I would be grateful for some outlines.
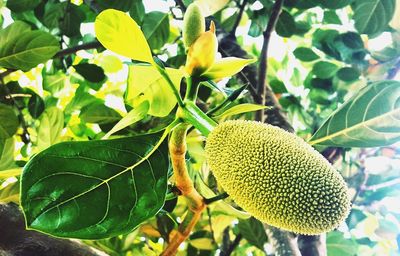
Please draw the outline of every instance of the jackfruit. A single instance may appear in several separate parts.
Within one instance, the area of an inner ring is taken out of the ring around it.
[[[188,7],[185,13],[183,21],[183,29],[182,33],[183,37],[183,41],[186,48],[189,48],[204,31],[205,33],[205,19],[202,13],[201,9],[197,4],[193,3],[188,6]]]
[[[206,142],[206,158],[217,180],[223,188],[238,205],[258,219],[266,223],[279,228],[301,234],[314,235],[329,231],[337,227],[348,215],[350,208],[350,203],[345,182],[341,176],[330,164],[327,160],[302,139],[277,127],[258,122],[237,120],[220,123],[209,135]]]

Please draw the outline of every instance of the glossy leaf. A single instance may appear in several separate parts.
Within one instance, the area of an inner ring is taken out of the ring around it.
[[[19,22],[15,22],[0,32],[0,66],[6,68],[15,69],[19,69],[26,71],[46,61],[55,55],[59,49],[59,43],[55,37],[48,33],[43,31],[30,31],[29,26],[20,21]]]
[[[177,103],[175,96],[165,80],[159,72],[152,66],[134,65],[129,67],[128,86],[126,96],[126,101],[134,106],[136,106],[144,101],[148,101],[150,105],[148,113],[150,115],[161,117],[168,115]],[[183,74],[178,69],[167,68],[166,70],[175,86],[179,92],[180,82],[183,76]]]
[[[393,16],[395,8],[395,0],[356,0],[353,6],[355,25],[356,29],[361,33],[366,34],[370,36],[374,36],[386,29]]]
[[[144,35],[135,21],[123,12],[112,9],[108,9],[100,13],[97,17],[95,23],[95,30],[96,36],[102,45],[108,49],[116,53],[135,60],[146,62],[153,63],[152,55],[148,44]]]
[[[53,146],[33,157],[24,168],[21,178],[21,205],[25,213],[27,227],[61,237],[88,239],[97,239],[110,237],[129,232],[142,222],[156,214],[163,206],[166,193],[168,164],[167,144],[162,142],[168,133],[157,133],[153,134],[109,140],[78,142],[64,142]]]
[[[227,57],[216,61],[206,73],[201,75],[210,79],[221,79],[225,77],[230,77],[241,71],[244,67],[256,61],[255,59],[244,59],[233,57]]]
[[[263,251],[264,251],[264,245],[267,241],[268,240],[262,222],[261,222],[253,217],[245,220],[240,220],[238,224],[239,231],[248,242]]]
[[[400,140],[400,82],[396,81],[379,81],[371,84],[365,87],[351,99],[347,101],[336,111],[330,116],[313,136],[310,140],[310,144],[315,145],[320,145],[346,147],[371,147],[389,145],[394,143]]]
[[[219,119],[227,117],[234,115],[250,112],[261,110],[267,108],[266,106],[248,103],[244,103],[242,104],[236,105],[228,109],[221,114],[215,117],[215,118]]]
[[[41,1],[39,0],[8,0],[6,3],[7,8],[14,12],[22,12],[34,9]]]
[[[40,118],[40,124],[37,133],[38,138],[37,141],[37,146],[40,151],[43,150],[60,141],[60,137],[64,126],[64,115],[62,111],[56,107],[51,107],[46,109]]]
[[[15,134],[17,130],[19,125],[19,121],[17,116],[13,108],[10,106],[3,104],[0,103],[0,139],[4,139],[9,138]]]
[[[145,15],[143,19],[143,24],[142,22],[141,28],[149,44],[152,49],[158,49],[162,47],[167,42],[169,35],[170,29],[169,22],[168,13],[156,12],[150,12]]]
[[[137,122],[141,120],[145,117],[148,112],[149,108],[149,104],[148,101],[145,101],[133,109],[116,124],[102,139],[106,139],[113,134]]]

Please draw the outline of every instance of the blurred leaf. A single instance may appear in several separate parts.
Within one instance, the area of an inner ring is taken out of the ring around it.
[[[369,147],[389,145],[392,144],[400,139],[400,82],[396,81],[379,81],[371,84],[363,88],[353,97],[347,101],[336,111],[330,116],[313,136],[308,143],[314,145],[321,145],[345,147]]]
[[[340,69],[339,69],[337,73],[335,74],[337,75],[339,79],[349,82],[357,80],[360,76],[361,75],[359,71],[357,69],[350,67],[345,67]]]
[[[334,0],[336,1],[328,0],[319,0],[319,3],[321,7],[331,9],[339,9],[344,7],[352,3],[355,0]]]
[[[43,89],[54,94],[58,92],[63,89],[67,81],[67,77],[66,77],[65,73],[60,70],[54,74],[42,74],[43,76]]]
[[[94,64],[84,63],[80,63],[82,64],[75,65],[73,66],[77,72],[81,75],[87,80],[94,83],[99,83],[103,81],[106,77],[102,68]]]
[[[143,3],[143,1],[139,0],[141,1],[133,1],[132,5],[129,11],[130,16],[139,24],[143,24],[142,23],[145,13],[145,9]],[[130,2],[132,2],[131,0]]]
[[[151,12],[146,14],[145,14],[141,28],[152,50],[153,49],[160,49],[167,42],[169,35],[170,30],[168,13],[156,12]]]
[[[95,28],[96,36],[102,45],[108,49],[116,53],[135,60],[153,63],[152,55],[148,44],[144,35],[135,21],[123,12],[111,9],[101,12],[97,17],[95,23]]]
[[[352,239],[350,239],[344,238],[342,233],[338,231],[332,231],[334,232],[329,232],[327,235],[326,241],[328,256],[344,256],[342,255],[351,256],[356,256],[358,251],[358,246],[356,242]]]
[[[103,103],[103,100],[99,99],[92,95],[86,92],[79,92],[77,91],[74,96],[72,100],[68,104],[65,108],[64,111],[66,114],[70,114],[74,111],[82,108],[90,104],[95,103]]]
[[[22,172],[22,168],[20,168],[4,169],[0,168],[1,172],[0,170],[0,179],[7,179],[11,177],[19,176]]]
[[[151,134],[112,140],[73,142],[64,142],[55,145],[34,156],[26,165],[21,177],[21,204],[25,214],[27,227],[61,237],[88,239],[97,239],[110,237],[129,232],[142,222],[155,215],[161,208],[164,203],[167,185],[167,173],[169,165],[167,143],[162,143],[168,133]]]
[[[129,72],[127,92],[125,97],[127,102],[135,106],[145,101],[149,102],[150,106],[148,114],[151,115],[161,117],[167,116],[175,106],[177,102],[175,97],[170,87],[160,73],[152,66],[133,65],[129,67]],[[166,70],[172,81],[178,90],[179,92],[180,82],[183,76],[183,75],[179,70],[168,68]]]
[[[46,109],[43,113],[40,118],[40,124],[37,133],[37,146],[39,151],[43,150],[60,141],[60,137],[62,130],[64,126],[64,115],[62,111],[56,107],[51,107]]]
[[[121,119],[119,121],[102,139],[106,139],[113,134],[137,122],[143,119],[146,115],[149,109],[149,105],[148,101],[144,101],[136,107],[132,109],[129,113]]]
[[[40,96],[35,93],[33,93],[29,99],[28,106],[28,110],[31,116],[35,119],[39,118],[39,117],[43,112],[45,108],[45,104],[43,100]]]
[[[12,137],[16,132],[19,126],[19,121],[17,116],[14,111],[14,109],[10,106],[3,104],[0,103],[0,139],[6,139]]]
[[[281,81],[276,79],[272,79],[274,80],[269,81],[269,85],[270,85],[274,93],[279,94],[283,93],[287,93],[288,92],[286,87],[284,83]]]
[[[224,112],[214,118],[219,119],[235,115],[244,113],[256,111],[267,108],[267,106],[254,104],[248,103],[244,103],[242,104],[236,105],[224,111]]]
[[[6,28],[0,31],[0,66],[12,69],[19,69],[26,71],[46,61],[55,55],[59,49],[59,43],[55,37],[48,33],[43,31],[31,31],[28,25],[18,20]]]
[[[304,47],[299,47],[295,49],[293,53],[296,58],[302,61],[306,62],[313,61],[319,59],[319,57],[312,49]]]
[[[341,25],[342,23],[342,22],[339,17],[336,13],[335,11],[326,10],[324,13],[324,15],[323,22],[327,24],[336,24]]]
[[[245,239],[251,244],[255,246],[261,250],[264,251],[264,244],[268,241],[263,224],[258,220],[253,217],[250,218],[245,220],[239,220],[238,226],[240,234],[242,234]]]
[[[215,63],[201,76],[203,76],[209,79],[220,79],[226,77],[230,77],[239,72],[246,66],[256,61],[256,59],[245,59],[233,57],[228,57],[215,61]]]
[[[266,11],[267,12],[265,8],[258,10],[251,12],[251,22],[248,34],[249,35],[253,37],[257,37],[261,35],[265,29],[267,25],[268,21],[268,15],[265,15]]]
[[[203,15],[206,17],[211,15],[222,9],[228,4],[229,0],[196,0],[196,2],[200,7],[202,10]]]
[[[117,122],[121,119],[121,115],[115,110],[102,104],[98,103],[94,103],[82,108],[81,112],[79,116],[84,122],[89,123],[105,124]]]
[[[6,3],[7,8],[14,12],[22,12],[34,9],[41,1],[42,0],[8,0]]]
[[[142,0],[117,0],[119,1],[111,0],[96,0],[96,4],[97,3],[104,9],[109,9],[111,8],[126,12],[129,11],[134,3],[135,2],[142,2]]]
[[[314,65],[312,70],[315,75],[320,78],[325,79],[332,77],[335,75],[338,69],[338,67],[334,64],[329,62],[323,61],[319,61]]]
[[[15,142],[13,138],[3,139],[5,138],[0,138],[0,179],[3,179],[11,177],[15,175],[15,171],[11,170],[6,170],[14,166],[14,156]]]
[[[388,24],[391,20],[393,16],[395,8],[395,0],[355,0],[354,6],[352,6],[354,13],[353,19],[355,20],[355,27],[360,33],[370,35],[368,36],[374,37],[387,28]]]
[[[3,187],[0,191],[0,203],[8,203],[12,202],[18,204],[19,204],[19,188],[20,190],[19,182],[14,182],[10,184],[8,184],[4,189]]]
[[[290,37],[294,34],[296,33],[296,24],[291,14],[284,10],[280,15],[277,22],[276,27],[276,32],[279,36],[284,37]]]

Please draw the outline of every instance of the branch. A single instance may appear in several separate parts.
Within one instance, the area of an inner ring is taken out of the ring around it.
[[[23,216],[19,210],[17,205],[10,203],[12,204],[0,204],[0,230],[3,230],[0,233],[0,255],[39,255],[43,256],[60,255],[91,256],[96,256],[105,255],[104,253],[100,253],[89,247],[67,239],[60,239],[53,237],[34,231],[25,229],[25,224]]]
[[[97,48],[103,46],[97,41],[98,40],[86,43],[72,47],[61,50],[55,54],[53,58],[62,57],[64,56],[73,54],[80,50],[87,50]]]
[[[226,251],[221,251],[221,252],[220,256],[230,256],[235,249],[239,244],[242,238],[242,235],[239,233],[232,242],[229,246]]]
[[[274,249],[275,247],[275,255],[290,256],[301,256],[299,249],[297,247],[296,240],[294,235],[288,232],[284,232],[277,228],[264,224],[264,227],[269,239],[269,241],[273,246]]]
[[[306,256],[323,255],[327,255],[326,242],[326,237],[325,233],[318,236],[314,236],[302,235],[298,237],[298,241],[297,242],[301,255]]]
[[[260,97],[260,101],[256,103],[260,104],[265,105],[267,96],[273,100],[276,101],[276,100],[271,88],[266,84],[266,78],[268,66],[267,64],[268,54],[268,48],[272,32],[274,31],[280,14],[282,9],[284,0],[276,0],[272,8],[271,14],[268,22],[267,27],[263,34],[263,42],[259,67],[257,90],[257,93]],[[256,112],[256,120],[264,122],[264,110]],[[275,103],[274,106],[278,106]]]
[[[187,11],[185,10],[187,9],[182,0],[177,0],[175,1],[176,3],[182,11],[183,12]]]
[[[234,24],[231,31],[230,32],[231,35],[235,35],[236,31],[237,28],[240,22],[243,15],[244,10],[246,5],[247,5],[248,0],[243,0],[242,3],[239,8],[239,12]]]
[[[395,186],[400,184],[400,178],[395,178],[397,179],[390,180],[379,184],[368,186],[363,186],[363,191],[375,191],[384,188]]]
[[[193,183],[189,175],[186,165],[185,155],[187,150],[186,139],[187,130],[189,126],[185,124],[181,124],[173,130],[169,143],[169,148],[176,186],[184,197],[185,197],[188,203],[188,211],[183,221],[179,226],[177,232],[161,255],[166,256],[170,256],[175,255],[181,243],[188,238],[193,228],[200,218],[203,210],[205,209],[206,205],[203,198],[194,187]]]

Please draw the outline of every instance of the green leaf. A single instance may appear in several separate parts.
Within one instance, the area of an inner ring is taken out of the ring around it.
[[[371,84],[365,87],[351,99],[347,101],[336,111],[329,117],[308,142],[312,145],[320,145],[346,147],[372,147],[390,145],[400,140],[400,82],[396,81],[379,81]]]
[[[100,239],[130,232],[142,222],[153,216],[160,210],[164,203],[167,186],[167,174],[169,165],[167,143],[162,143],[168,133],[159,133],[109,140],[77,142],[65,142],[57,144],[43,151],[32,158],[24,168],[21,178],[21,205],[25,213],[27,227],[60,237],[65,237],[85,239]]]
[[[284,37],[290,37],[294,34],[296,33],[296,24],[294,19],[292,15],[286,11],[282,11],[282,12],[279,17],[276,26],[276,32],[279,36]]]
[[[336,24],[341,25],[342,23],[342,22],[336,12],[332,10],[328,10],[324,12],[323,23],[328,24]]]
[[[352,6],[354,13],[353,19],[355,20],[355,26],[357,30],[361,33],[366,34],[373,37],[377,35],[381,32],[386,29],[393,16],[395,8],[395,0],[356,0],[353,6]]]
[[[169,18],[167,13],[157,12],[150,12],[145,15],[143,19],[143,24],[142,22],[141,28],[152,50],[153,49],[160,49],[167,42],[169,35],[170,29],[169,22]]]
[[[35,93],[32,93],[28,103],[28,110],[31,116],[35,119],[39,118],[39,117],[43,112],[45,108],[45,104],[43,100],[40,96]]]
[[[0,139],[4,139],[12,137],[16,132],[19,126],[19,121],[17,116],[14,111],[14,109],[10,106],[3,104],[0,103]]]
[[[148,44],[144,35],[135,21],[123,12],[111,9],[101,12],[97,17],[95,23],[95,30],[96,36],[102,45],[108,49],[116,53],[135,60],[153,63],[153,58]]]
[[[0,66],[6,68],[15,69],[19,69],[26,71],[46,61],[55,55],[59,49],[59,44],[56,38],[47,32],[41,31],[31,31],[27,29],[27,25],[23,25],[23,22],[15,22],[0,32]]]
[[[163,117],[168,115],[177,103],[175,96],[165,80],[162,76],[153,66],[134,65],[129,67],[129,71],[128,84],[126,96],[126,101],[134,106],[138,105],[144,101],[148,101],[150,105],[148,114],[154,116]],[[183,75],[178,69],[167,68],[166,71],[179,92],[181,80]]]
[[[126,12],[130,10],[130,9],[134,3],[135,2],[142,2],[142,0],[117,0],[119,1],[111,0],[96,0],[96,4],[97,3],[104,9],[111,9],[109,8],[115,9]]]
[[[319,57],[312,49],[304,47],[299,47],[295,49],[293,53],[296,58],[302,61],[307,62],[313,61],[319,59]]]
[[[219,119],[234,115],[250,112],[261,110],[267,108],[266,106],[262,105],[248,103],[244,103],[242,104],[236,105],[228,109],[221,114],[215,117],[217,119]]]
[[[333,232],[328,233],[326,240],[328,256],[341,256],[346,255],[353,256],[357,255],[358,250],[358,246],[357,244],[354,240],[345,238],[343,237],[343,233],[337,231],[333,231]]]
[[[34,9],[41,1],[42,0],[8,0],[6,3],[7,8],[14,12],[22,12]]]
[[[130,16],[139,24],[143,24],[142,23],[145,13],[145,9],[143,3],[143,1],[133,1],[132,5],[129,11]],[[132,2],[131,0],[130,2]]]
[[[217,12],[222,9],[228,4],[229,0],[197,0],[196,3],[197,4],[201,7],[203,15],[206,17],[211,15]]]
[[[15,142],[13,138],[4,139],[0,138],[0,179],[3,179],[11,177],[9,172],[2,170],[6,170],[14,166],[14,156]]]
[[[102,68],[94,64],[84,63],[80,63],[82,64],[75,65],[73,66],[77,72],[81,75],[87,80],[94,83],[99,83],[103,81],[106,77]]]
[[[62,130],[64,126],[64,115],[62,111],[56,107],[51,107],[46,109],[43,113],[40,118],[40,124],[38,128],[37,135],[38,137],[37,142],[37,146],[40,151],[43,150],[60,141],[60,137]]]
[[[148,112],[149,108],[149,104],[148,101],[144,101],[138,106],[133,109],[116,124],[102,139],[106,139],[113,134],[137,122],[141,120],[145,117]]]
[[[240,234],[242,234],[245,239],[251,244],[255,246],[261,250],[264,251],[264,244],[268,241],[263,224],[258,220],[253,217],[250,218],[245,220],[239,220],[238,226]]]
[[[315,75],[320,78],[325,79],[333,77],[336,73],[338,69],[338,67],[334,64],[329,62],[323,61],[319,61],[314,65],[312,70]]]
[[[324,8],[331,9],[339,9],[344,7],[352,3],[355,0],[334,0],[336,1],[328,0],[319,0],[319,5]]]
[[[337,75],[338,78],[344,81],[350,82],[353,81],[357,80],[361,74],[360,73],[357,69],[350,67],[345,67],[340,69],[339,69],[336,75]]]
[[[60,70],[54,74],[43,74],[43,87],[45,90],[50,92],[54,94],[63,89],[66,84],[67,80],[67,78],[64,72]]]
[[[117,122],[121,119],[121,115],[115,110],[106,106],[103,104],[98,103],[94,103],[87,106],[82,109],[79,117],[85,122],[88,123],[107,124]]]

